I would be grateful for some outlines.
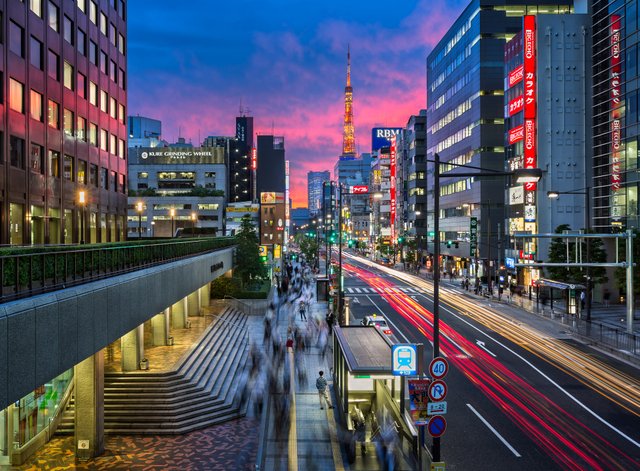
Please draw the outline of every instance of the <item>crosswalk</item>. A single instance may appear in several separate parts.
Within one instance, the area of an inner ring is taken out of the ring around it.
[[[355,295],[360,294],[426,294],[426,290],[420,288],[412,287],[389,287],[385,288],[359,287],[346,287],[345,290],[346,293]]]

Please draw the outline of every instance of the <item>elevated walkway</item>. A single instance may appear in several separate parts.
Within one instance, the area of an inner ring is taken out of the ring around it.
[[[168,368],[163,371],[159,369],[124,373],[111,371],[105,373],[104,399],[105,403],[105,434],[182,434],[244,416],[244,412],[236,399],[236,392],[240,383],[239,378],[246,364],[249,340],[246,314],[229,306],[214,317],[213,321],[205,330],[197,343],[174,363],[169,363]],[[73,433],[74,417],[74,405],[72,400],[66,410],[58,434]],[[157,347],[154,355],[171,357],[162,350],[171,350],[175,346]]]

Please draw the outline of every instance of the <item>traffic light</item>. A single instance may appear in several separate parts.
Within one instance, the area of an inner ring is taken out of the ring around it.
[[[453,248],[451,247],[459,248],[459,243],[458,241],[448,240],[446,242],[447,248]]]
[[[268,259],[268,257],[266,256],[260,256],[260,258],[261,262],[266,263]]]
[[[399,244],[403,244],[404,240],[404,238],[402,237],[398,237],[397,242]]]

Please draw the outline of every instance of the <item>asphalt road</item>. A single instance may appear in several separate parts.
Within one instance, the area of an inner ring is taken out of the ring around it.
[[[441,440],[441,456],[449,470],[469,470],[640,469],[640,394],[638,370],[594,351],[577,342],[555,327],[542,331],[497,314],[486,301],[477,300],[445,288],[441,296],[441,350],[451,366],[445,381],[447,385],[447,429]],[[352,316],[359,322],[365,315],[380,314],[386,318],[398,343],[424,343],[427,363],[432,357],[432,285],[397,272],[401,279],[386,268],[371,268],[370,262],[355,259],[347,255],[345,259],[345,294],[350,300]]]

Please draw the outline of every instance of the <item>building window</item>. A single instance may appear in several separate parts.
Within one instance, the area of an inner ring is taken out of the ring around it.
[[[48,152],[49,176],[59,178],[60,174],[60,153],[56,151],[50,150]]]
[[[42,18],[42,0],[29,0],[29,3],[31,11],[39,17]]]
[[[125,19],[125,4],[124,0],[121,0],[119,1],[120,7],[118,11],[122,19]]]
[[[138,178],[141,179],[147,179],[148,177],[148,172],[138,172]]]
[[[30,42],[30,61],[31,65],[39,69],[39,70],[43,70],[44,65],[43,62],[43,43],[31,35]]]
[[[122,124],[126,124],[125,119],[125,108],[123,104],[119,104],[118,107],[118,119]]]
[[[110,174],[110,188],[115,192],[117,191],[118,187],[117,173],[115,171],[111,171]]]
[[[66,61],[64,63],[64,86],[70,90],[74,90],[74,68],[71,64]]]
[[[85,99],[86,99],[86,76],[78,71],[77,77],[77,81],[76,86],[78,93],[79,96]]]
[[[16,80],[10,77],[10,97],[9,101],[11,109],[20,113],[24,113],[24,85]]]
[[[89,59],[91,63],[97,66],[98,65],[97,60],[97,55],[98,47],[96,43],[91,40],[89,42]]]
[[[88,182],[86,181],[87,175],[87,162],[83,160],[79,159],[78,158],[77,173],[77,182],[82,184],[86,184]]]
[[[59,80],[59,56],[54,52],[48,49],[48,75],[56,80]]]
[[[73,39],[74,41],[74,27],[73,22],[70,18],[65,15],[64,14],[63,23],[63,36],[65,40],[66,41],[72,45],[74,44]]]
[[[108,189],[108,170],[105,168],[100,168],[100,188],[107,189]]]
[[[100,149],[104,151],[108,151],[108,133],[105,129],[101,129],[100,132]]]
[[[118,175],[119,179],[119,186],[120,190],[122,193],[126,193],[126,183],[125,177],[122,173]]]
[[[125,73],[124,69],[120,68],[119,69],[118,82],[120,86],[123,90],[126,89],[125,80]]]
[[[106,91],[102,90],[100,90],[100,110],[106,113],[108,112],[108,96]]]
[[[109,151],[110,153],[115,155],[117,152],[117,138],[115,135],[111,134],[110,137],[109,147]]]
[[[216,176],[216,172],[205,172],[204,174],[205,178],[215,178]]]
[[[10,20],[9,31],[9,43],[10,51],[21,57],[24,57],[24,37],[23,39],[24,32],[23,28],[14,22]]]
[[[55,102],[51,100],[48,100],[48,125],[53,128],[59,129],[59,105]]]
[[[117,66],[115,62],[114,61],[110,61],[110,65],[109,74],[111,80],[117,83]]]
[[[98,90],[97,86],[94,82],[90,81],[89,86],[89,100],[92,105],[97,106],[98,102]]]
[[[108,72],[108,68],[107,70],[108,64],[108,57],[106,53],[102,50],[100,50],[100,62],[99,66],[102,73],[106,75]]]
[[[125,141],[121,139],[119,139],[118,144],[118,156],[119,158],[124,159],[125,153]]]
[[[59,32],[59,9],[52,1],[48,1],[48,19],[49,27],[53,29],[54,31]]]
[[[86,34],[83,30],[79,29],[77,31],[77,48],[79,53],[85,56],[86,56]]]
[[[34,90],[30,90],[30,114],[31,118],[40,122],[43,122],[44,118],[43,101],[43,95],[38,92]]]
[[[30,160],[30,167],[33,172],[41,174],[44,173],[44,151],[43,147],[37,144],[31,143]]]
[[[98,147],[98,140],[97,125],[94,123],[90,123],[89,128],[89,143],[94,146]]]
[[[86,13],[86,0],[77,0],[77,4],[79,9],[84,13]]]
[[[107,16],[102,12],[100,12],[100,29],[101,33],[105,36],[107,36],[108,32],[107,31]]]
[[[86,128],[87,122],[85,118],[78,116],[77,119],[76,132],[76,138],[82,141],[86,141]]]
[[[90,171],[89,175],[90,181],[90,185],[98,187],[98,169],[97,165],[93,164],[90,164]]]
[[[117,103],[114,97],[110,97],[110,106],[109,108],[110,116],[115,119],[117,118]]]
[[[64,108],[63,119],[63,123],[64,133],[68,136],[74,136],[74,113],[70,110]]]
[[[73,167],[73,156],[67,155],[65,153],[64,158],[64,169],[63,174],[65,179],[69,181],[73,181],[74,176]]]
[[[119,33],[118,38],[118,49],[121,54],[125,55],[125,40],[123,35]]]
[[[24,169],[25,162],[24,155],[24,151],[25,141],[22,139],[15,136],[10,136],[10,160],[11,166],[22,169]]]
[[[117,43],[117,39],[116,28],[114,24],[112,23],[110,23],[109,28],[109,38],[111,43],[115,46]]]
[[[93,1],[90,1],[90,11],[89,16],[90,20],[93,24],[97,25],[97,14],[98,8],[97,4]]]

